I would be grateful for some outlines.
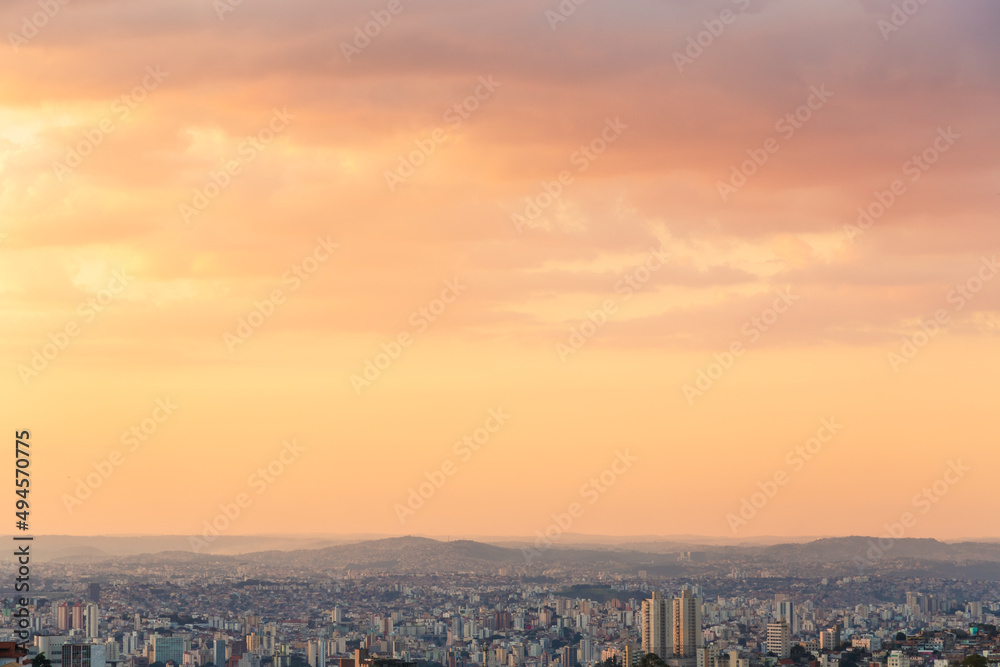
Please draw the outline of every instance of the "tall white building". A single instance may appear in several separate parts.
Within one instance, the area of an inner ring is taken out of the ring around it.
[[[312,667],[326,667],[327,652],[326,639],[320,638],[318,639],[310,640],[308,644],[308,664]]]
[[[110,639],[105,642],[105,646],[106,660],[112,662],[116,662],[120,661],[120,652],[118,643],[114,639]]]
[[[789,624],[783,619],[775,623],[769,623],[767,626],[767,650],[774,653],[781,659],[790,657],[790,648],[791,648]]]
[[[643,601],[642,638],[642,654],[654,653],[673,667],[697,667],[697,650],[705,645],[702,630],[702,600],[686,589],[681,591],[680,597],[669,599],[664,598],[658,593],[654,592],[651,599]]]
[[[62,663],[62,646],[70,638],[62,635],[51,635],[47,636],[39,635],[34,636],[34,644],[39,654],[44,653],[53,663],[53,667],[59,667]]]
[[[99,609],[97,604],[91,603],[86,606],[86,633],[88,638],[97,638],[99,635]]]
[[[702,618],[701,599],[694,596],[690,590],[683,590],[680,597],[673,599],[672,638],[673,657],[687,659],[691,666],[695,664],[696,650],[704,645],[704,637],[702,631]]]
[[[671,616],[672,608],[670,602],[658,592],[653,592],[651,598],[642,602],[642,655],[652,653],[664,660],[671,656]]]
[[[839,625],[820,632],[819,636],[820,642],[820,649],[825,650],[837,650],[841,644],[840,631]]]
[[[776,621],[785,620],[789,626],[790,634],[794,635],[798,634],[799,630],[798,624],[795,616],[793,604],[788,595],[784,594],[776,594],[775,601]]]

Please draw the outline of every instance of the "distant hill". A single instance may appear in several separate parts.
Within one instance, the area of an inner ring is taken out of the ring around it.
[[[34,538],[33,555],[38,562],[53,561],[67,562],[97,560],[118,556],[158,553],[169,551],[190,551],[190,536],[85,536],[39,535]],[[233,555],[271,550],[286,550],[320,548],[353,541],[363,541],[366,537],[349,538],[266,536],[224,536],[213,541],[207,551],[214,553]]]
[[[681,576],[701,574],[727,574],[734,568],[747,572],[766,570],[798,577],[839,576],[882,571],[897,576],[932,576],[1000,580],[1000,543],[969,542],[949,543],[931,539],[908,538],[882,541],[867,537],[822,538],[803,543],[739,545],[698,544],[664,541],[585,544],[564,544],[561,540],[549,547],[534,551],[532,543],[509,541],[497,545],[467,539],[446,541],[414,536],[334,542],[327,537],[222,536],[210,542],[204,553],[193,553],[188,536],[135,537],[121,536],[74,537],[68,536],[36,536],[35,556],[39,561],[85,564],[114,563],[117,568],[140,567],[153,563],[172,564],[194,563],[225,568],[246,564],[257,571],[290,568],[302,572],[344,573],[354,571],[397,573],[496,573],[502,569],[534,577],[544,571],[587,567],[635,575],[641,570],[652,576]],[[697,558],[683,561],[680,554],[697,551]]]
[[[905,558],[950,561],[979,560],[1000,562],[1000,544],[968,543],[951,544],[928,538],[904,538],[884,541],[886,556],[892,558]],[[803,561],[849,561],[860,555],[864,556],[872,547],[881,548],[876,538],[862,537],[846,537],[842,538],[826,538],[803,544],[786,544],[767,547],[760,551],[773,558]]]

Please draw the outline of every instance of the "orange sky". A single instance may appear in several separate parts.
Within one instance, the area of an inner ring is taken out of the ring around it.
[[[18,2],[0,7],[8,44],[0,71],[0,345],[6,364],[0,387],[7,429],[32,429],[33,530],[42,533],[195,533],[244,492],[249,500],[229,533],[533,534],[578,501],[572,532],[601,534],[876,535],[907,510],[919,517],[907,537],[998,536],[981,509],[994,503],[990,473],[999,463],[995,425],[1000,322],[999,197],[1000,8],[991,0],[925,3],[904,22],[888,0],[586,1],[563,17],[556,2],[445,0],[361,2],[187,0]],[[731,517],[777,474],[784,482],[744,524]],[[793,463],[826,418],[844,426],[806,461]],[[627,450],[635,460],[599,488],[587,485]],[[300,448],[268,482],[259,474],[293,439]],[[938,486],[932,502],[917,498],[958,461],[971,470]],[[441,483],[421,502],[408,498],[430,479]],[[876,214],[859,228],[859,206]]]

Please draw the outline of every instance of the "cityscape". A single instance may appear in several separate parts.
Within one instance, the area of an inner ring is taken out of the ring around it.
[[[1000,662],[1000,582],[940,576],[931,567],[952,565],[919,541],[902,540],[898,549],[924,550],[924,559],[886,557],[883,566],[861,575],[850,560],[807,567],[794,576],[787,574],[787,543],[749,549],[688,545],[686,550],[655,554],[567,543],[533,560],[519,555],[528,547],[498,546],[466,540],[446,541],[407,537],[365,541],[318,549],[255,552],[231,556],[172,551],[138,555],[65,555],[33,567],[34,588],[26,608],[31,641],[19,640],[20,608],[5,603],[2,632],[12,660],[64,667],[475,667],[772,667],[791,664],[806,667],[980,667]],[[863,541],[815,540],[830,549],[863,545]],[[993,557],[992,567],[1000,567],[1000,544],[980,546]],[[955,550],[957,561],[969,565],[968,553]]]
[[[997,426],[1000,368],[1000,103],[1000,0],[1,0],[0,30],[0,423],[9,437],[0,582],[0,667],[1000,667],[1000,535],[993,472],[1000,468]]]

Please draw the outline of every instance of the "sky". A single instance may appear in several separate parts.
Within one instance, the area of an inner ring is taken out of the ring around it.
[[[6,43],[0,75],[0,399],[7,433],[30,430],[31,530],[41,534],[329,533],[531,535],[882,535],[947,538],[999,536],[982,509],[995,504],[991,472],[1000,464],[995,424],[1000,322],[1000,183],[1000,6],[992,0],[697,0],[428,0],[344,1],[188,0],[11,0],[0,7]]]

